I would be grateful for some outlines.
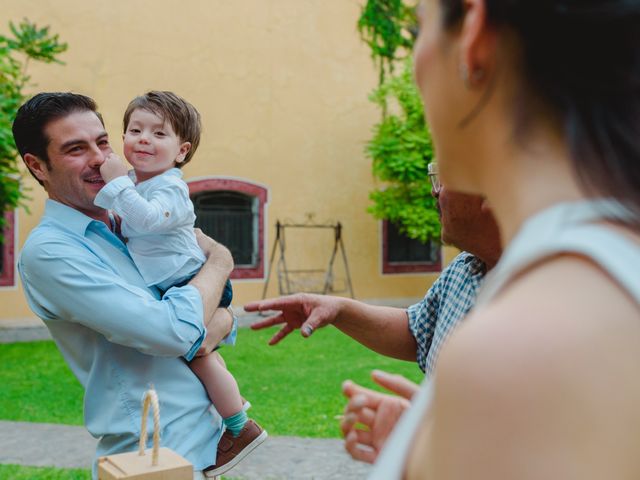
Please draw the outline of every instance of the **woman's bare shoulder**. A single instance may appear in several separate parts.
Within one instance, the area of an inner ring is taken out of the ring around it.
[[[436,449],[464,449],[458,453],[476,458],[478,472],[482,469],[483,459],[499,456],[508,478],[519,478],[518,464],[510,464],[508,458],[521,459],[530,451],[537,455],[528,460],[547,459],[538,466],[544,470],[550,459],[558,460],[557,468],[572,468],[573,460],[590,456],[593,448],[603,449],[602,438],[609,436],[619,443],[636,444],[633,436],[626,437],[630,423],[640,428],[640,415],[636,406],[640,400],[640,379],[636,374],[640,358],[640,310],[618,285],[595,265],[578,257],[565,256],[553,259],[523,275],[491,304],[474,313],[444,347],[437,366],[434,409],[440,426],[434,437]],[[564,477],[557,472],[547,472],[549,478],[571,478],[570,472]],[[601,468],[611,468],[610,461],[605,461]]]
[[[525,353],[529,351],[525,346],[542,341],[551,345],[557,342],[566,345],[578,341],[591,341],[595,332],[605,335],[609,332],[617,336],[621,330],[626,334],[636,332],[640,335],[640,306],[614,279],[592,262],[579,256],[563,255],[549,260],[521,275],[488,305],[472,312],[461,332],[461,340],[467,338],[471,344],[466,349],[475,344],[480,348],[486,343],[493,349],[502,347],[509,352],[509,343],[502,342],[507,334],[512,342],[524,342],[517,345],[517,352]],[[536,345],[532,353],[539,352],[540,345]],[[481,340],[480,344],[473,339]]]

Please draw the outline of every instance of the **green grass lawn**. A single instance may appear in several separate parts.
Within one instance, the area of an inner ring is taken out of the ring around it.
[[[28,467],[16,465],[0,465],[0,480],[91,480],[91,471],[88,469],[62,469],[43,467]],[[221,480],[233,480],[234,477],[221,476]]]
[[[63,469],[39,467],[29,467],[14,465],[0,465],[0,480],[87,480],[91,480],[91,472],[87,469]]]
[[[368,386],[372,386],[369,375],[372,368],[379,368],[402,374],[416,381],[423,377],[415,363],[398,361],[378,356],[331,327],[318,331],[309,339],[303,339],[296,331],[277,346],[269,347],[267,341],[275,330],[257,331],[240,329],[237,347],[221,349],[221,353],[239,383],[242,393],[254,406],[248,413],[274,435],[291,435],[311,437],[340,437],[337,416],[341,414],[345,401],[340,389],[341,382],[348,378]],[[0,420],[57,423],[82,426],[82,388],[68,370],[53,342],[4,344],[0,346]],[[53,476],[49,478],[84,478],[71,476],[58,477]],[[0,478],[6,478],[0,469]]]

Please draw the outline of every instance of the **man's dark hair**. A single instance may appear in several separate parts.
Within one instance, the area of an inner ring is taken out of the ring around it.
[[[97,111],[97,106],[94,100],[86,96],[69,92],[44,92],[36,95],[23,104],[18,111],[12,127],[14,140],[18,151],[23,159],[28,153],[37,157],[45,163],[46,167],[50,170],[50,164],[47,151],[50,140],[45,133],[45,128],[50,122],[77,112],[89,111],[94,112],[104,126],[103,119]],[[44,184],[28,169],[40,185]]]
[[[192,104],[172,92],[164,91],[151,91],[133,99],[128,105],[123,118],[123,131],[126,132],[131,115],[135,110],[140,109],[149,111],[157,115],[164,121],[169,123],[176,134],[182,142],[191,142],[191,147],[183,162],[175,165],[180,168],[191,160],[200,142],[201,128],[201,118],[199,113]]]
[[[635,0],[485,0],[488,23],[515,36],[521,53],[520,64],[522,87],[513,100],[516,139],[525,140],[532,112],[550,111],[560,127],[570,153],[575,174],[587,192],[616,198],[640,214],[640,2]],[[443,24],[450,29],[459,28],[464,12],[463,0],[440,0]]]

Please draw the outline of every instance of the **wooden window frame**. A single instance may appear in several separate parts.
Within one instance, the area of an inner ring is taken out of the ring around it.
[[[382,240],[382,274],[412,274],[441,272],[442,266],[442,251],[437,262],[389,262],[389,249],[388,238],[389,224],[388,220],[381,220]]]
[[[257,242],[257,260],[255,266],[236,266],[230,276],[231,279],[264,279],[265,267],[265,224],[266,214],[265,210],[268,202],[268,189],[255,183],[244,180],[220,177],[212,177],[201,179],[194,179],[187,182],[190,195],[208,191],[232,191],[244,194],[258,199]]]

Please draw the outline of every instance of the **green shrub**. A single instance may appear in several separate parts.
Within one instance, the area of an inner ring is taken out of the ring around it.
[[[21,186],[18,164],[18,153],[14,142],[11,128],[17,110],[25,98],[24,91],[30,79],[26,72],[30,60],[34,60],[49,63],[53,62],[62,63],[57,59],[58,55],[67,49],[67,44],[59,42],[58,35],[50,35],[48,27],[40,28],[24,19],[18,26],[10,22],[9,26],[12,37],[0,35],[0,241],[4,219],[2,212],[11,210],[17,207],[24,196],[24,192]]]

